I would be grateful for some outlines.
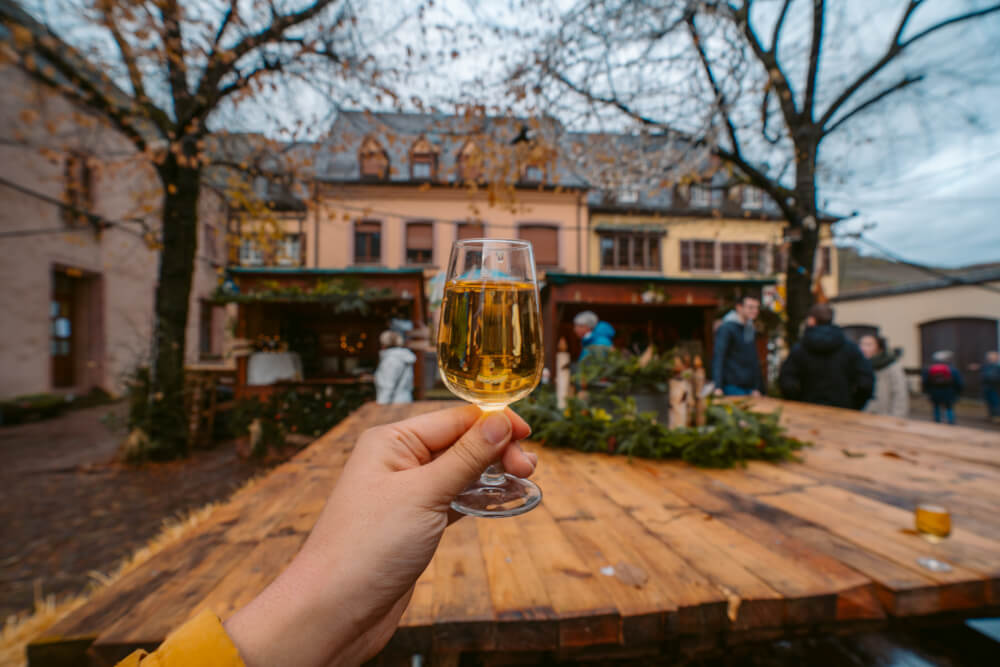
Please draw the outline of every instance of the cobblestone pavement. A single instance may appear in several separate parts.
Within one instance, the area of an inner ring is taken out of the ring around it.
[[[160,531],[164,519],[224,498],[247,479],[265,471],[266,467],[241,460],[232,445],[222,445],[212,450],[197,452],[186,461],[128,467],[113,461],[117,446],[125,433],[105,426],[109,413],[120,424],[126,406],[117,404],[70,412],[53,420],[0,428],[0,522],[4,536],[0,543],[0,619],[32,608],[35,593],[65,595],[81,592],[91,579],[91,572],[105,572]]]

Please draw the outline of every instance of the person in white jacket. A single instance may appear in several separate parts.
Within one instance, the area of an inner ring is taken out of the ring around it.
[[[403,336],[396,331],[388,330],[382,333],[379,339],[381,347],[379,363],[374,376],[377,404],[411,403],[414,379],[414,365],[417,359],[415,353],[403,346]]]
[[[909,392],[904,370],[898,354],[888,351],[885,338],[865,334],[859,341],[859,348],[872,365],[875,375],[874,395],[865,406],[864,411],[875,414],[881,414],[904,418],[909,414]]]

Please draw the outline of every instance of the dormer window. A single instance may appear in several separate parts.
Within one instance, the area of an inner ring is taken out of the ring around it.
[[[360,174],[362,180],[387,180],[389,173],[389,161],[387,153],[379,142],[372,137],[368,137],[364,141],[359,152]]]
[[[743,208],[757,210],[763,208],[763,192],[758,188],[744,185],[742,195]]]
[[[416,180],[429,181],[434,180],[436,176],[437,157],[438,149],[425,138],[421,137],[412,147],[410,153],[410,172],[411,180]]]
[[[463,145],[458,154],[456,161],[458,167],[457,172],[458,179],[462,182],[474,182],[479,180],[482,175],[482,171],[483,164],[482,153],[477,145],[474,141],[470,140]]]
[[[617,201],[622,204],[634,204],[638,202],[639,198],[639,191],[638,187],[632,186],[623,186],[618,190]]]
[[[529,165],[524,169],[523,180],[528,183],[540,183],[543,181],[544,175],[543,169],[539,166],[535,165]]]

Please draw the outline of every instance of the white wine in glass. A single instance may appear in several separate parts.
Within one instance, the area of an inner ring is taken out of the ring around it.
[[[460,398],[476,404],[485,411],[500,410],[529,394],[537,385],[541,376],[543,360],[538,290],[531,244],[526,241],[490,239],[470,239],[457,242],[452,249],[444,292],[438,336],[438,361],[441,375],[447,387]],[[533,509],[541,501],[541,491],[534,483],[508,474],[499,463],[490,466],[475,483],[453,501],[452,508],[466,514],[487,517],[515,516]]]

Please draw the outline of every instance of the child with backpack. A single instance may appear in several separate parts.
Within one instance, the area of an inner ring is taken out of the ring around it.
[[[933,403],[934,422],[941,422],[941,413],[943,407],[948,424],[955,424],[954,405],[963,387],[963,381],[958,369],[952,364],[953,354],[945,349],[934,353],[932,357],[932,364],[922,373],[923,389]]]

